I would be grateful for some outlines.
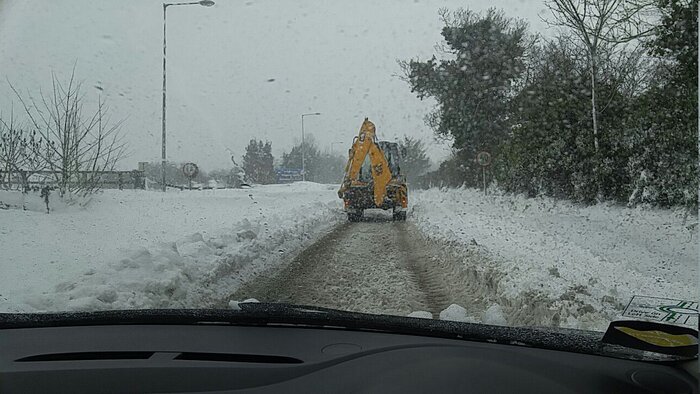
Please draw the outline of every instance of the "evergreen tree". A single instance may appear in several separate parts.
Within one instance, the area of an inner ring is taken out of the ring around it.
[[[274,159],[271,152],[271,142],[264,143],[255,139],[251,139],[247,147],[243,160],[243,169],[245,173],[245,179],[247,182],[264,184],[275,183],[275,176],[273,163]]]
[[[251,139],[248,144],[243,158],[243,168],[245,175],[245,182],[256,182],[257,178],[259,163],[259,153],[257,141],[255,139]]]
[[[698,150],[697,146],[698,130],[698,44],[698,1],[662,0],[658,4],[662,15],[661,24],[656,27],[654,39],[648,45],[649,53],[659,60],[652,86],[639,97],[637,108],[636,144],[629,168],[633,182],[629,203],[650,203],[666,206],[682,204],[692,208],[697,208],[698,172]]]
[[[626,41],[627,27],[622,25],[611,37],[598,34],[598,38],[612,37],[616,51],[595,51],[595,72],[591,71],[591,48],[582,47],[576,40],[564,35],[525,48],[526,33],[518,23],[505,19],[499,12],[491,11],[482,17],[464,10],[451,14],[443,12],[446,26],[443,30],[448,60],[411,61],[403,64],[411,88],[421,98],[434,97],[439,105],[427,120],[439,135],[450,137],[454,142],[453,156],[418,181],[421,186],[443,186],[476,185],[474,152],[485,148],[493,153],[492,170],[500,185],[509,191],[592,202],[602,199],[630,203],[648,203],[664,206],[697,206],[698,176],[697,1],[679,0],[658,0],[657,5],[662,16],[652,38],[641,49],[617,45]],[[604,4],[581,0],[575,3],[585,8]],[[640,8],[622,9],[615,10],[637,16]],[[591,100],[593,87],[597,102],[592,117]],[[626,24],[626,18],[614,22]],[[488,75],[480,82],[479,75]]]
[[[261,154],[260,159],[261,163],[259,176],[261,180],[260,179],[260,183],[267,184],[271,184],[276,182],[276,175],[274,169],[274,158],[272,152],[271,142],[267,141],[262,146],[260,150]]]
[[[318,158],[319,162],[317,169],[317,174],[314,181],[321,183],[338,184],[342,182],[345,166],[348,158],[329,152],[320,154]]]
[[[629,146],[625,135],[631,107],[631,98],[623,94],[621,89],[627,82],[624,73],[617,72],[617,64],[608,64],[599,71],[598,96],[606,99],[606,106],[598,112],[598,124],[607,132],[598,138],[601,149],[596,156],[595,145],[589,131],[591,127],[589,81],[591,77],[579,49],[566,37],[559,37],[533,49],[530,55],[530,68],[527,80],[522,90],[513,99],[511,138],[503,147],[502,154],[496,161],[496,174],[501,184],[508,190],[536,195],[541,194],[590,202],[600,195],[610,199],[624,199],[628,192],[629,180],[625,169],[629,154]],[[596,164],[602,152],[602,165]]]
[[[451,13],[446,10],[440,10],[445,25],[442,30],[444,58],[439,60],[434,55],[429,61],[410,60],[401,64],[412,91],[421,99],[432,97],[437,101],[437,108],[426,117],[427,124],[440,136],[452,138],[454,149],[461,153],[457,156],[469,159],[462,163],[467,183],[476,184],[480,170],[473,160],[478,151],[487,150],[494,154],[508,134],[508,103],[516,88],[516,84],[524,70],[524,58],[528,39],[526,31],[527,26],[523,21],[506,18],[502,12],[491,9],[483,16],[468,10],[459,10]]]
[[[312,135],[308,135],[305,139],[304,156],[305,179],[309,181],[319,182],[318,177],[319,173],[322,172],[321,166],[323,165],[321,159],[321,153],[318,148]],[[289,153],[283,153],[282,167],[296,169],[302,169],[302,148],[301,144],[294,145]]]

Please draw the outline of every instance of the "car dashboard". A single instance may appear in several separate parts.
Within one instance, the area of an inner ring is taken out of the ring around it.
[[[200,321],[197,325],[147,324],[90,325],[0,329],[0,393],[61,392],[88,393],[161,392],[340,393],[452,393],[512,392],[527,393],[583,393],[604,392],[627,393],[697,393],[697,382],[693,376],[676,366],[531,347],[517,344],[505,344],[345,329],[338,327],[314,327],[282,324],[259,326],[234,325]]]

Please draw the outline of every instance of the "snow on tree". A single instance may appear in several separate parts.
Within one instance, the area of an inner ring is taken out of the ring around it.
[[[599,116],[598,85],[601,57],[612,56],[619,45],[627,43],[650,33],[651,29],[647,22],[646,10],[651,7],[652,1],[604,0],[549,0],[544,3],[552,13],[553,19],[548,21],[551,25],[563,27],[569,29],[585,51],[590,75],[589,79],[591,108],[592,134],[595,157],[593,162],[598,201],[603,199],[602,178],[603,155],[600,151],[598,118]]]
[[[441,59],[434,56],[425,62],[417,59],[400,62],[406,80],[415,94],[421,99],[434,98],[438,105],[426,118],[426,122],[438,136],[451,138],[458,156],[468,159],[459,164],[464,167],[463,181],[472,184],[479,182],[480,168],[473,161],[478,151],[485,150],[495,153],[501,142],[509,134],[507,104],[517,88],[517,82],[524,70],[526,49],[531,43],[527,30],[527,24],[521,20],[507,18],[501,10],[489,9],[484,16],[472,11],[462,9],[452,12],[442,8],[440,15],[444,24],[442,31],[444,42],[439,48]]]

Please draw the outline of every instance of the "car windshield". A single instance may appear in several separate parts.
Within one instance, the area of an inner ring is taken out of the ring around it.
[[[282,0],[214,1],[0,0],[0,269],[0,312],[43,312],[189,308],[239,308],[241,302],[270,302],[514,327],[527,326],[603,331],[616,319],[642,318],[697,328],[698,248],[698,2],[689,0],[616,1],[612,0],[372,1]]]

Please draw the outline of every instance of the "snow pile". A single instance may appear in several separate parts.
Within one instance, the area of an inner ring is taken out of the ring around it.
[[[132,190],[107,190],[97,195],[86,206],[52,203],[52,214],[14,209],[0,210],[0,243],[2,247],[0,263],[0,311],[41,311],[137,308],[186,308],[209,307],[226,298],[241,283],[293,255],[343,218],[334,186],[300,182],[295,184],[262,186],[244,190],[172,191],[166,193]]]
[[[508,323],[505,318],[504,313],[500,305],[497,304],[493,304],[482,314],[481,319],[482,323],[486,324],[506,326]]]
[[[500,305],[494,304],[483,312],[480,319],[471,316],[465,308],[457,304],[451,304],[439,313],[439,319],[441,320],[472,323],[479,323],[492,325],[507,326],[509,325],[504,316],[504,313]],[[412,312],[408,317],[415,317],[432,318],[432,314],[428,312]]]
[[[490,275],[497,297],[491,301],[503,308],[500,312],[490,306],[481,319],[486,322],[518,321],[517,314],[540,315],[550,319],[549,324],[566,327],[603,330],[609,321],[618,316],[634,294],[694,300],[696,296],[697,260],[698,252],[697,217],[684,212],[658,209],[628,208],[605,204],[587,207],[546,198],[527,199],[521,196],[493,195],[485,196],[479,190],[461,189],[413,191],[413,209],[408,216],[425,234],[440,242],[446,242],[467,253],[488,256],[488,262],[478,267],[462,267],[476,272],[493,270],[499,274]]]
[[[478,321],[473,317],[468,315],[467,310],[461,306],[456,304],[452,304],[439,313],[439,319],[442,320],[454,321],[463,322],[474,323]]]

